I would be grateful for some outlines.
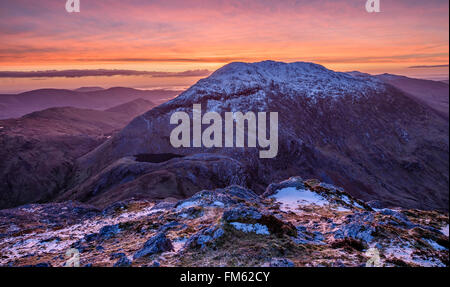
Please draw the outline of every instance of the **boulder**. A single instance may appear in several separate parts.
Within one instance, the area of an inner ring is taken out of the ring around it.
[[[142,249],[138,251],[134,254],[133,258],[136,259],[143,257],[148,256],[155,254],[173,250],[173,246],[170,240],[166,237],[165,233],[160,232],[154,236],[149,239],[144,245]]]

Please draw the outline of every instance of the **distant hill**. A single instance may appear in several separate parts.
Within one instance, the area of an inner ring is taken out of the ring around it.
[[[51,197],[64,186],[66,178],[73,168],[73,160],[87,153],[102,143],[122,128],[133,118],[151,109],[156,105],[141,98],[106,111],[102,111],[67,107],[52,108],[32,113],[17,119],[0,120],[0,179],[0,209],[9,206],[13,206],[25,203],[45,200]]]
[[[105,89],[101,87],[82,87],[77,89],[76,89],[73,91],[80,92],[89,92],[103,90]]]
[[[154,105],[151,101],[145,100],[141,98],[140,98],[133,101],[113,107],[106,110],[104,111],[110,112],[128,115],[132,115],[141,114],[149,110],[148,106],[149,107],[153,107]]]
[[[410,78],[403,76],[388,74],[377,75],[376,77],[386,83],[390,84],[406,93],[416,100],[427,105],[444,117],[449,118],[449,85],[443,81],[437,81],[418,79]]]
[[[153,102],[158,105],[176,96],[180,92],[168,90],[138,90],[130,88],[119,87],[107,89],[91,87],[75,90],[53,89],[45,89],[35,90],[15,95],[0,95],[0,119],[17,118],[30,113],[54,107],[71,107],[87,109],[105,110],[137,99],[141,99]]]

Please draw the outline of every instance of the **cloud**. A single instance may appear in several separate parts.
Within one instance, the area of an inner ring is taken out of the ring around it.
[[[127,0],[82,1],[81,13],[68,14],[64,8],[65,0],[40,0],[38,5],[30,4],[29,0],[0,1],[0,44],[0,65],[2,70],[17,69],[29,70],[62,69],[103,69],[127,69],[170,70],[175,66],[184,70],[205,69],[215,69],[224,64],[235,61],[253,62],[268,59],[286,61],[316,61],[322,64],[342,64],[342,69],[361,69],[362,65],[383,73],[385,65],[401,67],[434,63],[448,63],[448,12],[449,2],[444,0],[408,0],[382,1],[382,13],[370,14],[365,11],[365,0],[284,0],[280,1],[266,0]]]
[[[408,67],[413,69],[417,68],[442,68],[449,67],[449,65],[447,64],[443,64],[445,65],[428,65],[412,66]]]
[[[128,70],[117,70],[97,69],[95,70],[59,70],[37,71],[0,71],[0,78],[54,78],[58,77],[69,78],[90,77],[107,76],[148,76],[158,78],[167,77],[176,77],[180,78],[187,77],[200,77],[207,76],[212,73],[208,70],[190,70],[179,72],[146,71]]]
[[[253,59],[248,57],[247,58],[241,57],[212,57],[182,58],[178,58],[174,57],[170,58],[142,57],[137,58],[123,57],[113,57],[111,58],[80,58],[75,60],[78,62],[114,62],[125,63],[130,62],[134,63],[134,62],[138,63],[151,62],[177,62],[200,63],[227,63],[235,61],[242,61],[246,60],[249,61]]]

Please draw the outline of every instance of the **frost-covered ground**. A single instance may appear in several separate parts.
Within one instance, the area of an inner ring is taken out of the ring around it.
[[[391,209],[373,209],[365,203],[352,197],[339,188],[313,180],[305,181],[298,177],[279,183],[270,185],[261,197],[250,190],[237,186],[197,193],[191,198],[179,202],[171,201],[164,202],[130,201],[117,203],[101,211],[86,205],[70,202],[54,204],[30,205],[14,209],[0,211],[0,266],[63,266],[67,259],[65,255],[68,249],[75,248],[80,252],[80,266],[365,266],[367,261],[373,258],[375,252],[380,266],[448,266],[448,214],[430,211]]]

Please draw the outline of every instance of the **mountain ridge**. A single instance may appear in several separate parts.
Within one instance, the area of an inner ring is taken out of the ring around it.
[[[84,194],[84,201],[89,199],[89,190],[97,190],[96,196],[107,194],[108,190],[120,188],[123,184],[109,180],[107,185],[99,184],[107,178],[112,180],[113,174],[133,172],[132,183],[145,175],[136,171],[133,155],[171,153],[185,156],[202,153],[219,154],[241,162],[244,167],[247,186],[258,191],[265,185],[277,180],[298,174],[341,186],[357,198],[380,201],[385,205],[430,209],[448,209],[448,123],[427,106],[417,102],[397,88],[374,77],[356,77],[343,73],[334,72],[319,65],[308,63],[298,63],[290,64],[268,61],[253,64],[235,63],[224,66],[209,77],[201,80],[175,99],[163,104],[136,118],[119,133],[94,150],[78,160],[78,171],[70,188],[59,199],[78,199],[77,194]],[[215,111],[221,113],[228,111],[277,111],[280,115],[280,150],[278,158],[272,161],[260,160],[253,148],[235,149],[174,149],[168,140],[170,130],[169,119],[171,112],[180,111],[191,113],[193,104],[202,104],[204,111]],[[198,190],[185,190],[181,187],[180,194],[187,196]],[[77,184],[90,180],[90,185],[77,190]],[[268,76],[274,73],[280,74],[276,77]],[[121,158],[129,160],[125,165]],[[116,166],[111,171],[107,166]],[[121,191],[126,195],[126,187]]]
[[[109,138],[116,132],[122,128],[134,117],[153,107],[153,103],[143,100],[135,101],[126,104],[122,104],[112,111],[102,111],[69,107],[57,107],[31,113],[17,119],[0,120],[0,144],[2,148],[0,152],[1,161],[0,166],[0,208],[8,207],[33,202],[45,202],[51,200],[63,188],[73,168],[73,161],[91,150]]]
[[[78,91],[62,89],[41,89],[29,91],[14,95],[0,95],[0,119],[16,118],[36,111],[40,111],[48,108],[57,107],[63,107],[68,106],[78,108],[102,110],[114,107],[118,105],[127,103],[140,98],[159,104],[167,100],[167,98],[172,98],[180,93],[176,91],[164,90],[139,90],[131,88],[119,87],[112,87],[114,88],[86,91]]]

